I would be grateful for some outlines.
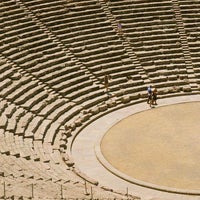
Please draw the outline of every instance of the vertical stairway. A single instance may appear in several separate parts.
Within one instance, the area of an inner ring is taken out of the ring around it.
[[[99,0],[99,2],[104,11],[104,12],[107,16],[107,17],[116,33],[121,40],[122,43],[127,53],[132,61],[133,65],[134,63],[135,68],[138,72],[145,84],[149,84],[150,82],[150,81],[147,74],[146,73],[145,69],[142,67],[137,57],[133,51],[131,46],[130,45],[129,41],[127,39],[124,35],[123,31],[121,32],[119,32],[118,27],[118,23],[115,18],[112,14],[110,10],[108,4],[107,6],[107,1],[103,0]]]
[[[188,81],[190,86],[192,90],[193,91],[198,90],[199,87],[197,83],[197,79],[195,75],[195,74],[191,57],[188,43],[187,36],[185,30],[183,21],[179,4],[178,0],[171,0],[172,2],[175,15],[176,22],[180,37],[182,49],[183,51],[185,62],[188,75]]]

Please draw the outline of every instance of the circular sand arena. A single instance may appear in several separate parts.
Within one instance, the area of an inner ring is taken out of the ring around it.
[[[161,107],[152,109],[134,114],[120,121],[107,131],[101,142],[101,151],[104,157],[116,170],[125,175],[132,178],[137,181],[145,183],[148,185],[154,185],[160,187],[174,188],[182,190],[200,190],[200,107],[200,102],[196,102],[194,103],[185,103]]]

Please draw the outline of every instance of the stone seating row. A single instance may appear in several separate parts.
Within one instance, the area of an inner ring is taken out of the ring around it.
[[[54,69],[55,66],[55,69],[58,68],[56,69],[60,68],[60,66],[64,64],[67,65],[72,66],[73,64],[74,63],[74,65],[77,65],[73,62],[70,61],[71,58],[70,57],[66,55],[61,57],[62,56],[58,56],[56,59],[56,55],[55,53],[55,58],[50,59],[49,58],[48,60],[48,56],[42,56],[44,57],[38,60],[33,60],[29,62],[21,64],[22,67],[27,71],[36,76],[40,76],[40,70],[42,75],[46,74],[47,75],[48,73],[52,73],[52,71],[56,72],[54,71],[57,71],[52,69]],[[50,69],[51,70],[46,69],[46,71],[45,71],[44,66],[48,66]],[[44,70],[45,72],[43,74],[42,73]],[[49,57],[50,58],[50,55]]]
[[[62,30],[61,29],[61,31],[62,31]],[[103,29],[103,31],[104,31],[104,30]],[[74,35],[74,32],[73,33]],[[77,38],[76,39],[77,41]]]
[[[84,13],[76,12],[72,12],[70,13],[65,11],[67,10],[63,9],[52,12],[48,13],[39,13],[40,18],[42,18],[44,23],[45,23],[49,26],[54,27],[58,25],[69,24],[68,28],[73,27],[73,25],[77,24],[78,25],[85,25],[89,24],[86,22],[91,21],[98,20],[98,18],[102,18],[106,19],[104,13],[102,13],[100,9],[92,10],[90,11],[89,9],[87,12],[86,8],[83,12]],[[38,10],[34,11],[37,12],[37,11]],[[73,20],[74,18],[74,22]],[[79,13],[81,14],[78,14]]]
[[[49,25],[49,24],[48,23],[48,25]],[[77,38],[76,39],[77,41]]]
[[[70,107],[69,105],[65,105],[58,107],[53,113],[49,114],[47,118],[41,117],[36,117],[31,121],[29,126],[26,131],[28,134],[30,129],[30,137],[32,137],[35,139],[33,140],[38,140],[43,142],[47,140],[48,140],[48,143],[52,143],[53,145],[56,136],[59,131],[62,124],[65,119],[64,113],[68,111],[69,111]],[[45,136],[48,135],[48,137]],[[26,133],[25,136],[27,135]]]
[[[67,75],[65,79],[67,79],[74,76],[79,76],[79,75],[84,73],[81,72],[79,72],[77,73],[73,75],[74,74]],[[77,82],[78,77],[74,82],[74,83],[83,81],[84,80],[88,80],[88,78],[84,76],[83,78],[85,79],[79,79]],[[65,80],[62,78],[63,76],[55,78],[60,82],[62,82]],[[63,62],[63,59],[59,60],[53,61],[53,63],[58,62]],[[54,85],[55,84],[57,88],[57,86],[54,78],[54,83],[49,83],[50,85],[53,84]],[[19,94],[16,90],[16,92],[19,97],[20,94],[20,92]],[[25,98],[23,98],[23,101],[28,100]],[[22,90],[21,93],[25,91],[23,90]],[[31,89],[29,92],[32,93]],[[10,95],[15,95],[13,93]],[[31,86],[34,87],[34,84]],[[50,62],[47,63],[50,64]],[[66,73],[68,72],[67,70]],[[85,86],[84,84],[83,87]],[[61,72],[60,74],[62,74]],[[60,81],[59,79],[60,77]],[[67,86],[66,84],[65,86]],[[9,98],[11,98],[10,96]]]
[[[151,38],[152,44],[155,42],[154,38],[150,36],[151,34],[159,38],[159,36],[153,32],[156,31],[160,31],[161,38],[164,32],[166,35],[165,30],[159,29],[163,27],[161,27],[149,28],[149,20],[153,20],[151,21],[155,24],[157,24],[156,19],[154,20],[152,13],[149,17],[145,18],[141,16],[141,20],[143,21],[147,20],[148,26],[146,26],[147,30],[150,30],[145,33],[145,24],[146,23],[142,24],[141,31],[133,32],[138,29],[138,27],[129,29],[130,26],[126,25],[127,19],[131,16],[132,18],[132,11],[128,5],[126,8],[126,5],[123,0],[123,4],[125,5],[125,9],[120,9],[120,5],[118,8],[117,6],[117,11],[112,13],[118,17],[118,13],[121,14],[120,18],[122,22],[122,25],[125,36],[127,36],[129,40],[130,41],[134,44],[135,41],[130,39],[132,37],[138,37],[140,34],[142,40],[141,44],[142,46],[134,46],[134,50],[139,58],[141,63],[147,65],[143,62],[147,62],[145,61],[145,57],[150,60],[154,60],[157,58],[157,54],[154,48],[151,49],[151,45],[144,47],[146,47],[144,52],[143,43],[144,45],[144,39],[148,41],[148,37]],[[177,39],[176,44],[180,43],[178,39],[179,37],[176,26],[175,19],[173,15],[172,9],[168,9],[167,11],[162,13],[163,19],[165,19],[165,23],[170,24],[171,28],[170,29],[169,36],[165,37],[160,41],[158,41],[158,45],[162,44],[163,40],[163,39],[167,38],[167,41],[171,36],[172,40],[172,41]],[[177,62],[178,60],[174,57],[177,57],[176,56],[178,52],[182,58],[183,54],[182,49],[179,44],[179,48],[175,47],[177,49],[172,49],[169,44],[169,51],[165,50],[161,52],[162,54],[167,56],[165,56],[166,59],[175,58]],[[178,77],[169,75],[167,76],[170,81],[168,82],[169,86],[171,85],[171,81],[179,79],[181,77],[187,78],[187,75],[185,77],[185,75],[181,73],[181,74],[177,76]],[[155,77],[159,74],[155,69],[155,72],[152,72],[147,75],[150,77],[153,82],[159,81],[159,82],[163,79],[160,77],[156,80],[157,79],[152,80],[151,76]],[[162,59],[159,55],[158,60],[160,62],[154,62],[155,64],[159,65],[158,69],[167,64],[169,62],[165,62],[165,60],[161,61]],[[142,8],[143,10],[147,15],[148,13],[149,6],[146,10],[143,6]],[[137,22],[131,21],[129,24],[133,26],[134,24],[138,26]],[[112,5],[112,1],[111,3],[111,9],[115,10],[115,5]],[[183,61],[180,66],[181,68],[185,67]],[[168,6],[172,8],[171,2],[168,2]],[[180,60],[179,64],[176,66],[178,70],[181,60]],[[130,34],[131,32],[135,33],[135,36]],[[136,48],[140,47],[140,53]],[[146,39],[143,34],[144,34],[146,33],[147,37]],[[158,22],[163,25],[163,21]],[[118,2],[114,2],[114,4],[118,4]],[[140,7],[138,7],[138,12],[140,9]],[[165,17],[165,13],[167,13],[167,16]],[[127,29],[129,34],[126,33]],[[185,69],[184,73],[187,74]],[[167,7],[161,7],[165,9]],[[160,55],[159,47],[158,51]],[[155,57],[152,55],[156,55]],[[148,70],[148,66],[146,69]],[[166,55],[169,54],[169,56]],[[167,21],[170,20],[169,22]],[[145,55],[146,52],[146,57]]]
[[[20,82],[16,80],[16,81],[13,85],[13,81],[12,84],[8,87],[4,88],[2,91],[1,96],[5,98],[5,96],[6,98],[9,94],[10,96],[8,98],[9,100],[14,101],[16,99],[17,99],[18,96],[15,98],[12,96],[11,95],[17,95],[19,93],[15,93],[15,90],[19,88],[28,82],[25,81],[30,81],[31,79],[30,80],[27,76],[26,78],[24,78],[20,81],[22,82]]]
[[[104,32],[100,32],[96,34],[95,34],[91,32],[91,34],[86,35],[82,35],[77,37],[73,39],[68,38],[68,40],[69,42],[70,40],[73,41],[73,40],[77,42],[75,43],[81,42],[83,45],[84,41],[87,41],[86,44],[93,41],[93,39],[94,41],[96,37],[97,39],[95,40],[100,40],[100,38],[104,38],[108,39],[107,38],[109,39],[109,35],[111,39],[113,36],[113,30],[110,30],[105,32],[103,31]],[[63,41],[67,41],[67,40],[63,40]],[[66,35],[65,37],[67,37]],[[72,44],[73,46],[73,43]]]
[[[180,4],[180,7],[183,8],[194,9],[199,6],[199,2],[197,1],[193,1],[189,2],[191,1],[184,1],[186,0],[182,1]]]
[[[83,13],[88,14],[90,13],[90,11],[84,10],[85,6],[87,6],[87,8],[92,9],[96,9],[96,5],[94,5],[90,3],[86,4],[88,5],[79,6],[81,5],[76,5],[72,7],[72,5],[70,8],[66,6],[66,4],[64,4],[65,6],[65,11],[70,12],[75,12],[75,13],[79,12],[81,15],[82,13],[80,12],[85,12]],[[40,13],[43,12],[43,13],[45,12],[49,13],[51,12],[55,12],[55,9],[63,9],[63,5],[58,5],[53,7],[53,4],[48,4],[49,7],[47,8],[48,7],[41,9],[40,7]],[[32,9],[35,9],[35,7],[33,8],[32,6]],[[77,14],[76,16],[78,16]],[[97,11],[98,13],[98,10]]]
[[[50,108],[49,109],[49,113],[48,111],[45,115],[44,113],[44,117],[53,122],[59,120],[57,119],[69,111],[74,105],[75,107],[74,103],[71,103],[65,100],[61,100],[56,103],[51,104],[49,105],[53,107],[48,107],[47,105],[46,109]],[[44,111],[43,109],[42,112]],[[65,115],[64,117],[66,117]]]
[[[112,10],[112,13],[117,16],[118,19],[119,17],[119,15],[122,21],[132,17],[133,19],[133,23],[135,20],[135,18],[138,18],[138,21],[142,21],[141,18],[145,19],[144,20],[144,21],[148,21],[150,19],[158,20],[158,22],[161,21],[164,23],[170,23],[171,20],[173,20],[173,14],[172,10],[169,9],[172,7],[168,6],[170,7],[160,7],[159,12],[157,9],[157,7],[149,9],[136,9],[134,13],[130,11],[130,7],[129,9],[129,13],[128,11],[118,11]],[[155,12],[156,10],[157,12]],[[121,17],[120,15],[121,13]]]
[[[22,148],[21,150],[18,145],[15,144],[15,138],[14,134],[8,131],[3,130],[5,129],[0,129],[1,143],[1,153],[2,155],[6,155],[8,157],[14,158],[19,158],[20,156],[25,159],[30,159],[30,151],[28,151]],[[18,144],[22,147],[23,147],[24,144]],[[22,136],[18,136],[21,137],[22,139]],[[30,149],[31,151],[31,148]]]
[[[150,2],[147,0],[140,0],[136,2],[135,1],[135,5],[134,3],[133,5],[131,1],[125,1],[127,2],[121,1],[116,1],[112,0],[110,1],[111,5],[120,6],[124,6],[128,5],[133,6],[144,7],[142,6],[146,7],[148,5],[154,6],[154,5],[158,7],[158,6],[167,5],[169,4],[169,1],[165,0],[167,1],[162,1],[162,4],[160,1],[156,0]],[[110,4],[109,5],[110,7]]]
[[[155,41],[159,40],[160,42],[161,45],[163,43],[160,41],[165,40],[169,42],[170,42],[171,38],[172,40],[176,39],[177,41],[175,42],[179,41],[178,39],[178,35],[177,33],[173,33],[171,34],[164,34],[158,35],[154,34],[156,35],[151,34],[153,35],[141,36],[139,37],[140,41],[149,41],[147,40]],[[129,33],[129,38],[131,37],[135,37],[135,35],[130,35]]]
[[[63,114],[69,110],[70,110],[70,106],[66,103],[66,105],[64,101],[60,101],[57,103],[53,102],[52,106],[52,110],[48,108],[48,112],[44,113],[45,109],[42,110],[41,113],[37,113],[42,116],[40,117],[35,115],[35,114],[28,112],[22,108],[15,109],[17,107],[13,104],[4,103],[4,101],[0,101],[2,102],[2,106],[1,111],[2,109],[1,122],[0,127],[5,129],[6,130],[16,134],[17,135],[22,136],[25,138],[34,138],[43,141],[45,137],[46,133],[52,124],[53,122],[54,124],[57,120],[61,123],[65,123],[62,121],[66,121],[65,117]],[[51,133],[51,138],[50,136],[49,141],[53,143],[53,141],[55,138],[56,133],[56,129],[54,133],[53,129],[52,131],[48,131]],[[59,129],[61,125],[59,123],[58,129]],[[77,114],[75,113],[71,113],[75,115]],[[59,119],[60,117],[64,119]],[[72,117],[72,115],[69,116]]]
[[[169,23],[164,29],[160,24],[155,27],[146,25],[145,28],[141,26],[137,28],[136,28],[132,25],[130,28],[130,24],[124,24],[124,32],[127,37],[131,36],[136,37],[140,37],[144,36],[145,37],[150,36],[150,37],[158,35],[164,35],[164,36],[172,34],[172,35],[176,36],[177,32],[176,26],[175,24],[171,24],[169,27]]]
[[[27,60],[24,60],[24,56],[21,62],[23,63],[18,62],[20,63],[17,64],[23,64],[24,66],[24,62]],[[32,56],[28,55],[28,60],[29,62],[30,58],[34,58],[33,54]],[[60,62],[64,62],[66,60],[61,59]],[[57,58],[56,62],[59,62],[59,59]],[[39,61],[42,62],[41,58]],[[41,43],[38,44],[41,45]],[[28,66],[30,66],[29,63]],[[47,59],[46,57],[45,60]],[[56,63],[51,63],[54,64]],[[25,48],[24,46],[23,48]],[[41,56],[40,54],[39,56]],[[14,59],[13,57],[12,59]],[[35,38],[36,38],[36,37],[35,36]],[[19,54],[19,56],[20,56],[20,55]],[[37,58],[37,55],[36,56]],[[56,58],[56,57],[55,56],[55,58]],[[16,58],[15,57],[15,59],[16,59]],[[35,63],[35,62],[34,61],[34,63]]]
[[[157,19],[163,19],[168,20],[172,18],[172,16],[170,15],[172,12],[172,10],[171,5],[167,6],[162,5],[161,7],[160,5],[160,9],[158,12],[157,7],[150,7],[148,3],[148,8],[147,6],[143,8],[144,7],[138,7],[138,8],[134,6],[126,6],[120,7],[122,6],[117,7],[113,6],[113,8],[111,5],[112,13],[115,15],[120,15],[121,12],[122,18],[120,19],[124,19],[132,16],[133,17],[144,17],[144,20],[151,18],[156,20]],[[134,9],[134,12],[132,11]],[[154,12],[157,11],[156,13]],[[132,10],[130,9],[132,8]]]
[[[96,48],[96,44],[101,43],[109,42],[112,43],[112,44],[117,42],[118,44],[119,40],[118,42],[118,37],[115,35],[110,35],[108,36],[107,36],[103,38],[95,38],[85,41],[76,41],[76,40],[72,38],[70,39],[66,39],[62,40],[63,42],[68,44],[67,46],[74,49],[82,47],[82,48],[93,49],[94,45],[95,45]],[[106,37],[106,42],[105,40]]]
[[[15,55],[17,60],[18,59],[21,57],[36,53],[35,57],[33,54],[33,57],[38,58],[45,55],[47,51],[50,52],[54,51],[52,52],[54,53],[58,51],[58,49],[57,45],[52,42],[52,44],[47,43],[43,44],[39,43],[41,45],[37,47],[37,46],[34,45],[32,47],[29,43],[28,45],[28,38],[27,40],[25,39],[26,37],[30,38],[32,34],[42,34],[39,32],[30,32],[30,37],[29,34],[26,36],[23,35],[24,39],[24,41],[23,43],[21,39],[16,39],[16,41],[5,45],[3,43],[2,45],[2,49],[1,49],[3,53],[7,56]],[[53,48],[51,51],[50,48]],[[21,52],[21,56],[20,54]]]
[[[15,101],[15,103],[19,105],[23,104],[25,108],[26,107],[31,110],[32,106],[34,106],[32,102],[30,105],[28,101],[30,101],[35,102],[36,99],[39,100],[46,98],[48,95],[43,89],[41,86],[38,86],[38,82],[36,81],[32,81],[31,77],[23,77],[18,80],[16,80],[10,85],[2,90],[1,94],[5,99],[5,97],[11,101]],[[39,98],[36,98],[35,100],[35,95],[39,95]],[[37,100],[36,103],[39,103]],[[30,82],[31,81],[33,82]]]
[[[46,4],[52,4],[56,2],[52,2],[50,3],[51,2],[46,2],[46,3],[42,1],[38,0],[30,0],[28,3],[29,6],[35,6],[46,7]],[[58,1],[59,3],[59,0]],[[56,4],[55,3],[55,5],[56,5]]]
[[[1,130],[1,155],[5,155],[16,162],[16,163],[19,167],[25,171],[28,170],[33,173],[37,172],[43,176],[45,175],[47,177],[51,174],[47,172],[46,174],[45,169],[50,171],[53,170],[49,168],[55,164],[54,160],[51,164],[52,158],[53,156],[54,158],[54,150],[51,151],[53,152],[46,152],[45,154],[44,148],[41,142],[39,141],[34,141],[25,139],[23,140],[21,136],[14,137],[13,133],[6,131],[5,130],[2,134],[2,128]],[[58,153],[54,159],[57,159],[56,165],[62,162],[62,158]],[[69,177],[66,173],[59,177],[63,177],[63,180],[67,181]],[[55,178],[53,179],[57,179],[55,175],[57,174],[53,174],[50,176]],[[15,173],[14,169],[10,169],[11,173]],[[26,162],[26,165],[21,164]],[[44,165],[43,168],[39,167],[43,165]],[[63,172],[59,170],[58,170],[58,172]],[[64,171],[64,166],[62,166]],[[53,169],[54,170],[56,171],[56,169]]]
[[[9,80],[9,78],[12,77],[13,73],[14,74],[13,70],[11,70],[11,68],[9,66],[5,65],[1,65],[1,66],[3,69],[0,75],[0,81],[4,82],[2,81],[7,80]],[[5,87],[1,86],[1,90],[2,89]],[[5,82],[6,85],[6,83],[9,84],[9,82]],[[10,80],[11,82],[12,80],[10,78]]]
[[[91,5],[96,3],[95,1],[91,2],[92,1],[70,1],[70,0],[66,2],[67,1],[59,0],[56,2],[46,2],[42,0],[38,1],[32,0],[28,2],[27,1],[27,5],[32,7],[36,9],[43,10],[41,9],[47,8],[47,4],[50,7],[52,7],[60,5],[66,5],[66,6],[70,4],[73,4],[77,6],[78,7],[86,5]]]
[[[122,15],[126,13],[130,13],[135,14],[138,12],[136,11],[143,10],[144,12],[148,12],[151,13],[155,11],[159,12],[158,13],[163,10],[166,11],[166,12],[171,10],[172,3],[169,1],[163,1],[162,3],[158,2],[150,2],[142,3],[138,1],[139,2],[135,2],[135,4],[132,4],[132,2],[125,2],[121,1],[115,2],[111,1],[110,5],[109,3],[110,10],[111,8],[113,12],[118,12],[122,9],[121,13]],[[156,10],[159,6],[160,10]],[[131,10],[133,10],[136,12],[131,12]],[[155,12],[153,15],[156,14]]]
[[[10,2],[5,1],[7,2],[1,2],[2,6],[8,8],[8,10],[11,5],[12,7],[14,3],[15,6],[15,3],[13,2],[8,1]]]
[[[3,17],[8,16],[10,20],[11,19],[15,19],[17,15],[18,17],[19,15],[21,16],[23,15],[19,14],[20,6],[19,6],[15,4],[14,4],[10,6],[3,6],[2,8],[2,12],[1,16]]]
[[[48,12],[48,13],[53,11],[62,9],[64,7],[61,5],[59,5],[59,1],[57,2],[48,2],[44,3],[46,2],[40,2],[42,3],[38,2],[37,4],[33,4],[32,2],[27,2],[29,3],[25,4],[33,9],[39,10],[41,12],[39,13],[44,12]]]
[[[124,27],[124,29],[126,36],[130,36],[129,35],[133,37],[137,37],[142,38],[140,37],[145,37],[149,36],[149,37],[157,35],[162,35],[166,34],[171,35],[169,34],[175,35],[177,34],[176,29],[158,29],[158,26],[157,29],[152,30],[151,28],[149,31],[147,27],[147,30],[143,29],[144,30],[139,30],[135,29],[132,27],[131,29]]]
[[[127,70],[130,68],[134,69],[133,68],[133,64],[131,59],[126,57],[126,55],[125,54],[122,58],[121,55],[117,55],[114,57],[110,57],[98,60],[91,61],[86,64],[90,69],[93,72],[102,74],[104,70],[115,70],[115,68],[119,70],[120,70],[119,66],[124,66],[121,69],[123,68]],[[94,65],[95,63],[96,61],[96,65]],[[106,71],[104,74],[107,73]]]
[[[190,2],[185,0],[181,1],[179,3],[181,10],[183,13],[183,14],[192,13],[193,13],[193,10],[195,10],[199,8],[199,6],[200,6],[198,1],[194,1]],[[195,15],[194,18],[196,18]]]
[[[40,33],[40,35],[29,38],[28,42],[27,40],[21,40],[20,38],[20,42],[18,40],[17,42],[18,46],[20,44],[23,45],[23,47],[23,49],[29,49],[29,51],[23,53],[25,53],[25,54],[24,56],[23,54],[17,52],[18,54],[17,53],[16,58],[13,54],[11,58],[11,59],[16,60],[16,59],[22,57],[23,55],[22,61],[17,61],[19,62],[18,64],[24,63],[26,60],[24,57],[26,55],[27,57],[27,62],[28,61],[30,61],[32,57],[33,58],[37,58],[38,56],[41,57],[42,55],[43,54],[30,55],[30,49],[32,47],[37,47],[34,45],[38,45],[37,44],[41,46],[44,43],[45,46],[45,43],[52,43],[52,41],[47,40],[44,38],[49,38],[47,36],[43,34],[42,36]],[[15,53],[12,51],[13,52],[5,52],[5,48],[2,50],[4,50],[3,53],[4,53],[8,56],[11,53]],[[19,32],[20,27],[16,27],[18,30]],[[25,26],[28,24],[24,23],[26,24],[21,24]],[[15,44],[12,43],[11,45],[13,46],[14,45],[15,47]],[[28,45],[24,45],[22,44],[28,43]],[[40,40],[44,39],[44,41],[41,41]],[[39,61],[42,62],[41,58]],[[15,51],[17,50],[19,49],[15,49]],[[31,23],[35,24],[32,22],[31,22]],[[8,37],[8,32],[7,35]],[[38,40],[39,40],[39,42],[37,41]],[[30,43],[33,42],[32,44]],[[10,51],[10,49],[8,50]],[[37,42],[34,42],[35,41]]]
[[[173,58],[174,56],[174,58],[178,56],[176,55],[183,56],[183,53],[181,48],[177,49],[179,48],[175,49],[169,49],[161,50],[163,49],[154,50],[156,49],[151,50],[149,47],[148,50],[138,51],[136,51],[137,56],[138,55],[142,54],[144,57],[145,60],[145,57],[152,59],[153,57],[158,56],[158,59],[162,59],[160,58],[164,57],[166,58],[170,56]]]
[[[84,185],[82,181],[78,177],[74,175],[74,173],[69,171],[64,164],[59,151],[51,150],[50,152],[49,149],[45,152],[45,144],[43,144],[39,141],[33,141],[27,142],[26,143],[27,139],[23,141],[21,136],[15,136],[14,138],[12,133],[6,132],[2,133],[2,128],[0,133],[1,140],[0,144],[1,148],[0,160],[1,166],[1,176],[4,177],[4,181],[6,184],[6,194],[13,193],[18,196],[21,193],[22,196],[26,196],[28,192],[26,186],[29,185],[29,196],[31,192],[31,185],[34,184],[34,190],[35,192],[38,184],[43,183],[43,186],[50,185],[56,187],[63,183],[63,189],[66,187],[71,189],[71,195],[74,194],[75,190],[74,185],[78,186],[77,193],[79,190],[80,197],[84,196],[84,194],[80,194],[80,190],[84,190]],[[29,154],[36,154],[39,158],[36,160],[32,160],[33,157],[28,158],[24,159],[22,151],[25,151],[29,152],[33,152]],[[8,185],[15,187],[15,184],[21,188],[18,193],[13,191],[13,188],[9,188]],[[56,192],[49,188],[48,192],[52,195]],[[6,154],[4,152],[2,146],[7,147]],[[49,195],[43,194],[47,197]],[[41,187],[39,190],[42,191]],[[70,195],[70,192],[67,193]],[[77,195],[74,197],[78,197]]]
[[[158,69],[163,69],[167,68],[169,69],[173,69],[177,68],[183,70],[181,69],[185,69],[185,65],[184,61],[179,58],[175,58],[170,60],[156,60],[152,61],[152,60],[146,58],[144,61],[141,60],[143,67],[149,69],[147,68],[151,69],[153,67],[158,66],[157,70]]]
[[[45,134],[50,126],[52,125],[51,121],[56,121],[61,115],[63,119],[63,117],[62,115],[70,109],[67,106],[62,106],[64,107],[60,109],[61,110],[56,112],[55,107],[52,108],[54,109],[50,112],[53,113],[50,115],[50,113],[49,111],[47,115],[45,115],[48,119],[48,116],[51,120],[49,120],[46,120],[45,125],[41,123],[40,125],[43,127],[42,131],[34,126],[32,131],[27,124],[28,123],[31,121],[32,124],[33,114],[30,114],[30,120],[27,120],[27,115],[23,118],[26,118],[26,120],[25,120],[21,117],[18,122],[18,126],[16,128],[16,124],[13,128],[14,123],[15,125],[16,123],[16,121],[15,120],[11,121],[12,123],[12,127],[9,127],[9,130],[12,130],[16,132],[16,134],[21,135],[22,135],[25,137],[35,137],[40,140],[44,140],[43,139],[45,136]],[[37,120],[33,124],[35,126],[35,123],[38,122],[38,118],[33,118]],[[88,93],[87,89],[85,89],[85,94]],[[40,122],[44,119],[39,118]],[[67,107],[67,110],[63,108],[65,107]],[[10,100],[11,100],[11,98],[7,98]],[[26,130],[29,130],[27,133]],[[96,95],[98,95],[97,93],[96,91]],[[44,112],[43,113],[42,115],[44,115]],[[54,136],[53,134],[52,139]],[[26,80],[29,81],[29,79]],[[24,104],[23,107],[25,107]],[[65,119],[64,119],[65,121],[67,120]],[[48,100],[47,103],[48,105]],[[66,105],[68,105],[67,103]],[[73,112],[72,114],[74,114]],[[52,118],[51,116],[52,115]],[[7,124],[7,121],[6,122]],[[59,129],[59,126],[58,127]],[[54,132],[53,133],[54,135]]]
[[[2,22],[2,26],[1,24],[2,28],[8,29],[6,28],[10,27],[15,27],[17,23],[19,26],[19,27],[23,24],[27,24],[25,23],[29,24],[30,23],[30,19],[27,18],[24,13],[21,13],[20,12],[20,10],[16,11],[18,12],[21,14],[15,15],[12,13],[12,18],[8,18],[8,16],[6,17],[5,15],[3,16],[7,18],[6,22],[5,20],[3,24]],[[3,21],[3,18],[0,19]]]
[[[12,164],[8,165],[10,164],[5,165],[5,167],[7,169],[7,173],[4,173],[4,174],[5,178],[4,178],[6,183],[12,183],[15,187],[15,185],[19,184],[20,186],[21,191],[20,192],[22,196],[26,196],[27,194],[25,188],[26,190],[25,184],[30,185],[29,188],[29,194],[31,194],[31,186],[34,182],[34,186],[35,185],[41,182],[46,186],[46,184],[53,185],[56,187],[56,184],[51,184],[52,181],[56,182],[57,178],[55,177],[49,177],[49,175],[45,175],[45,173],[31,173],[31,169],[35,171],[36,172],[40,170],[36,168],[37,166],[35,163],[33,166],[36,169],[30,167],[32,163],[26,164],[28,165],[26,170],[22,171],[21,169],[17,170],[17,169],[14,171],[14,168],[17,168],[16,166],[17,162],[13,161],[8,161]],[[6,190],[8,194],[9,188],[10,187],[6,187]],[[9,160],[8,158],[5,158],[5,162]],[[9,174],[11,178],[7,178]],[[50,187],[49,189],[49,193],[51,191]],[[21,164],[25,164],[23,161]],[[43,166],[39,166],[43,168],[45,167]],[[66,184],[68,179],[67,179],[65,183]],[[6,169],[3,171],[5,172]],[[45,194],[45,195],[49,196],[46,194]],[[18,163],[20,164],[19,161]],[[29,171],[28,169],[29,166]],[[47,172],[48,174],[48,169]],[[21,181],[21,185],[20,183]],[[23,193],[22,191],[23,189]],[[2,156],[1,157],[2,159]],[[13,169],[10,169],[11,168]],[[70,183],[69,184],[70,186]],[[42,191],[42,188],[41,189]]]
[[[195,5],[197,3],[198,5],[198,2],[196,1],[191,2],[188,0],[183,0],[182,3],[183,4],[189,5],[191,3]]]
[[[164,63],[162,64],[171,63],[183,63],[183,60],[180,58],[183,58],[183,54],[181,53],[177,54],[169,54],[165,55],[163,54],[153,55],[149,57],[143,57],[145,58],[140,57],[139,58],[142,63],[146,62],[147,61],[154,62],[155,64],[159,64],[157,63],[161,64]],[[169,59],[170,60],[165,60],[165,59]],[[139,55],[137,56],[140,56],[140,53]],[[141,54],[142,55],[142,52]]]
[[[80,21],[76,20],[77,21],[69,21],[69,19],[65,19],[58,21],[58,23],[54,25],[51,25],[51,29],[58,35],[68,34],[68,37],[73,36],[72,33],[74,33],[74,36],[77,36],[81,34],[83,30],[84,31],[89,31],[96,30],[96,33],[100,28],[107,27],[108,30],[109,21],[108,20],[107,22],[105,17],[98,16],[100,17],[96,16],[94,17],[96,18],[92,18]],[[101,19],[105,19],[104,21]]]
[[[174,48],[174,44],[177,44],[177,47],[180,47],[180,40],[179,42],[178,38],[172,38],[166,39],[168,38],[164,39],[163,37],[162,42],[161,44],[160,40],[154,40],[156,39],[152,40],[140,41],[136,40],[136,38],[129,38],[129,42],[130,41],[132,46],[135,47],[141,47],[139,46],[146,48],[148,45],[148,47],[151,46],[149,47],[154,46],[168,46],[169,49],[171,44],[173,49]]]
[[[4,113],[8,118],[8,125],[6,129],[6,130],[16,134],[19,135],[25,132],[21,131],[21,130],[26,128],[26,126],[29,122],[33,116],[31,113],[26,113],[26,111],[22,108],[18,108],[13,115],[9,117],[8,116],[6,113],[6,110]],[[11,104],[12,105],[15,107],[15,105]]]
[[[82,24],[86,24],[85,21],[91,19],[91,16],[96,17],[104,17],[105,15],[106,14],[102,13],[100,9],[93,6],[92,6],[90,11],[88,8],[88,10],[84,8],[89,7],[87,6],[82,8],[82,11],[79,10],[78,12],[74,11],[75,12],[67,12],[67,11],[64,7],[59,10],[50,12],[41,12],[33,8],[29,7],[31,9],[36,13],[40,14],[38,15],[44,20],[42,21],[46,23],[49,25],[55,25],[57,21],[64,20],[69,23],[71,21],[72,23],[72,18],[76,21]]]
[[[135,69],[133,64],[125,65],[121,64],[123,63],[118,63],[115,62],[107,64],[104,66],[105,65],[101,65],[101,66],[104,70],[95,71],[94,74],[100,78],[98,79],[104,79],[105,74],[110,75],[111,79],[115,79],[123,77],[124,77],[126,80],[127,76],[131,76],[137,74],[138,74],[137,70]]]
[[[99,41],[99,42],[88,45],[83,45],[79,47],[74,47],[72,50],[73,53],[79,53],[85,50],[96,51],[96,49],[100,48],[101,47],[116,46],[120,46],[121,44],[122,43],[118,40],[110,40],[106,41]]]

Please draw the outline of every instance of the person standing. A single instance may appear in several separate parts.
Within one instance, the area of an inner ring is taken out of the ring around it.
[[[157,89],[155,87],[152,93],[152,103],[153,105],[157,105]]]
[[[119,22],[118,21],[117,28],[118,32],[121,36],[123,33],[122,28],[122,24]]]
[[[148,96],[147,103],[150,104],[151,107],[152,99],[152,86],[150,85],[147,89]]]
[[[108,92],[109,82],[109,76],[107,75],[105,75],[104,79],[104,83],[106,91],[107,92]]]

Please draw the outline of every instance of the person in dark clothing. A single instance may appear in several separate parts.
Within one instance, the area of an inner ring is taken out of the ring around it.
[[[104,83],[106,91],[107,92],[108,92],[109,82],[109,76],[107,75],[105,75],[104,79]]]
[[[152,93],[152,103],[153,105],[157,105],[157,89],[155,87]]]

